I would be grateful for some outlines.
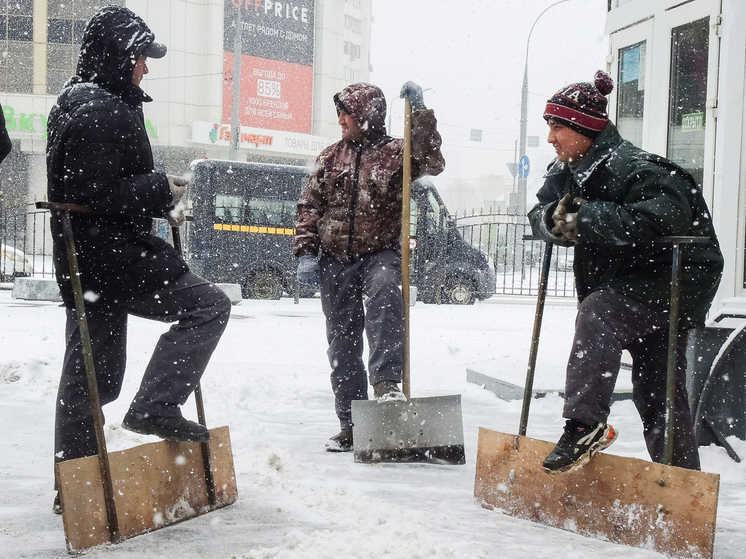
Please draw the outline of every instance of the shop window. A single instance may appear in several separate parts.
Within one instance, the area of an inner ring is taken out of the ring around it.
[[[88,20],[104,6],[110,5],[117,6],[124,6],[124,0],[47,0],[47,7],[48,11],[47,32],[48,45],[47,52],[47,94],[57,94],[67,80],[75,74],[82,35]]]
[[[704,18],[673,29],[672,34],[670,89],[667,157],[690,172],[701,187],[704,173],[707,79],[708,70],[709,18]]]
[[[637,145],[642,145],[642,134],[645,91],[645,73],[646,41],[641,42],[619,50],[619,71],[617,105],[617,126],[622,137]]]
[[[32,93],[33,86],[33,0],[16,0],[9,2],[2,0],[0,4],[0,51],[3,55],[0,59],[0,91],[15,93]]]

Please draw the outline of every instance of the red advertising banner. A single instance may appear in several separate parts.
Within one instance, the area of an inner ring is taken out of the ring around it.
[[[243,126],[303,133],[311,133],[313,74],[313,67],[243,55],[241,69],[240,124]],[[231,119],[232,94],[233,54],[225,51],[224,55],[223,122],[228,123]]]
[[[241,9],[241,44],[240,125],[249,127],[310,134],[312,127],[314,0],[271,1],[267,0],[224,0],[224,77],[222,123],[230,123],[233,95],[234,44],[236,39],[236,14]]]

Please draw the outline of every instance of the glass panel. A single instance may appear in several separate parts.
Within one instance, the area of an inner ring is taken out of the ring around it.
[[[56,19],[50,19],[48,22],[48,43],[72,43],[72,23],[70,20]]]
[[[642,134],[645,88],[645,81],[644,77],[645,69],[646,41],[641,42],[619,50],[619,70],[617,108],[617,125],[621,136],[639,147],[642,142]]]
[[[415,198],[410,198],[410,237],[417,238],[417,222],[418,206],[417,202]]]
[[[26,41],[30,42],[33,41],[33,21],[32,17],[14,16],[8,16],[8,39],[16,41]]]
[[[709,36],[709,17],[672,29],[672,46],[670,86],[668,143],[667,157],[693,174],[697,182],[701,187],[704,173],[704,151],[706,120],[706,104]]]
[[[227,223],[243,223],[244,207],[244,202],[243,197],[239,196],[225,195],[216,195],[215,208],[215,216],[221,221]]]
[[[0,40],[7,40],[7,17],[3,15],[4,16],[0,16]]]
[[[48,69],[47,74],[47,94],[52,95],[58,95],[63,86],[72,75],[70,72]]]
[[[248,209],[250,217],[250,224],[262,226],[290,228],[294,228],[297,201],[255,197],[251,199],[248,205]]]
[[[33,14],[33,6],[34,0],[9,0],[7,3],[7,10],[9,14],[25,15],[29,16]],[[5,4],[4,0],[1,4]]]

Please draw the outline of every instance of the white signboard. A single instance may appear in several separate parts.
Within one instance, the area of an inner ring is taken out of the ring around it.
[[[239,148],[262,151],[317,156],[323,149],[336,141],[323,137],[284,131],[269,130],[242,126],[240,130]],[[230,145],[231,129],[230,124],[218,124],[201,121],[193,121],[192,128],[192,142],[202,144],[210,144],[228,147]]]

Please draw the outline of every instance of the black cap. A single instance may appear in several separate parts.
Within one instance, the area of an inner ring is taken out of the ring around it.
[[[164,57],[167,52],[167,48],[164,44],[153,41],[143,50],[142,55],[154,59],[159,59]]]

